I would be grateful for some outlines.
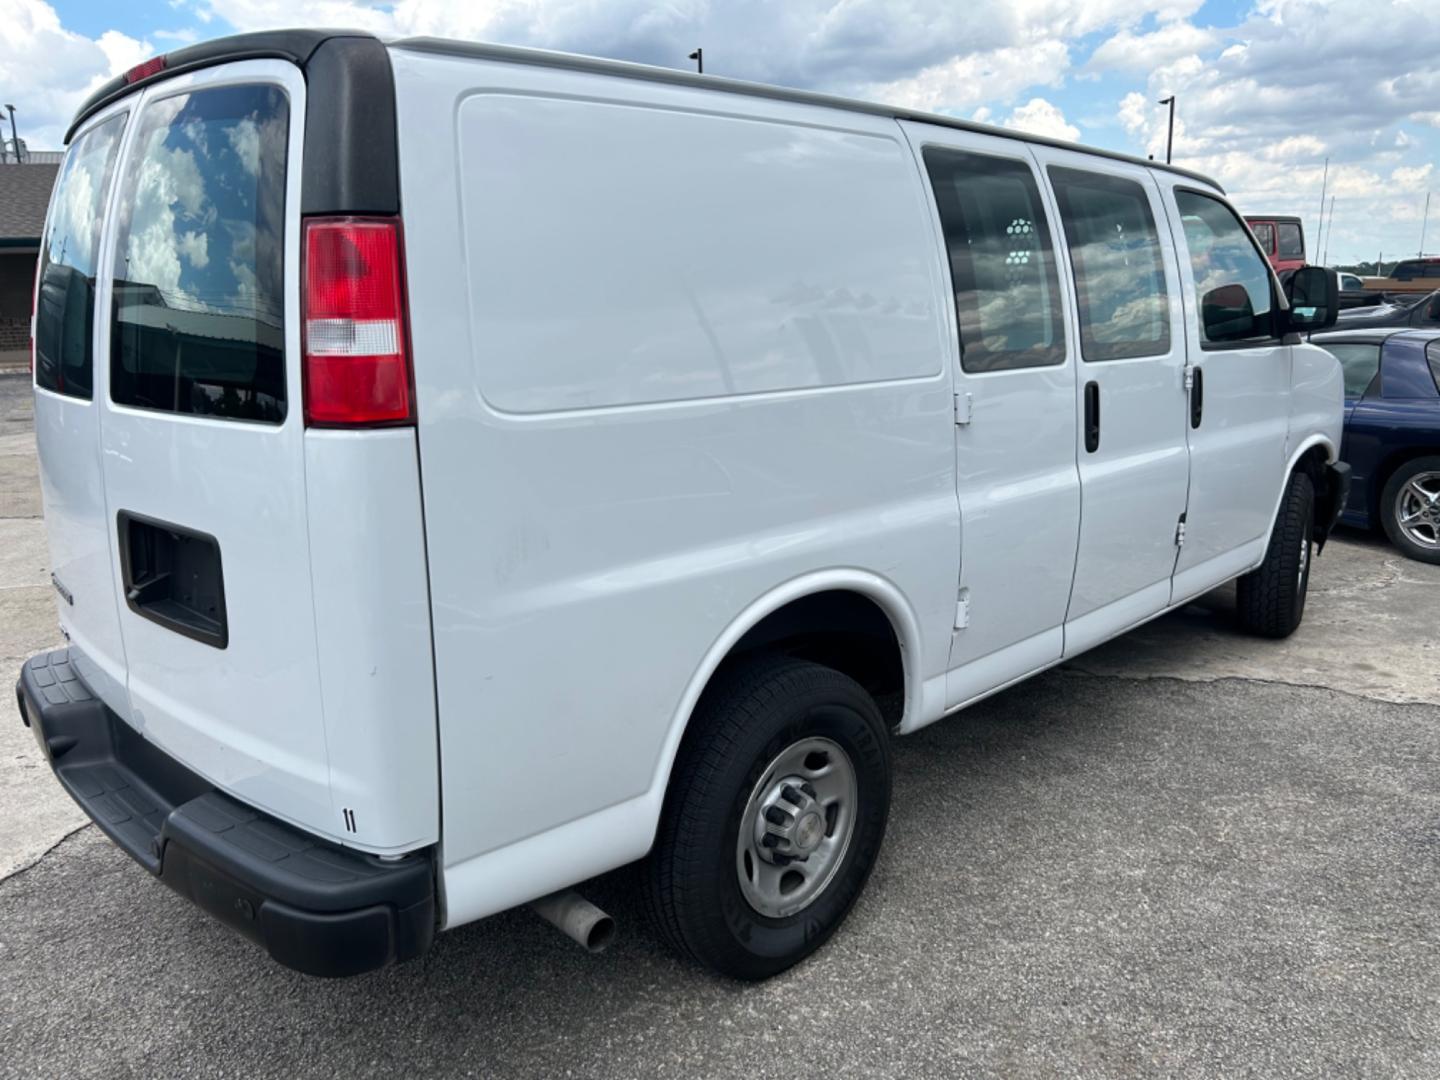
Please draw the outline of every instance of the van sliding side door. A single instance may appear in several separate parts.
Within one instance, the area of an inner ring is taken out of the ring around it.
[[[1066,622],[1066,656],[1077,654],[1168,606],[1180,527],[1186,508],[1188,476],[1183,379],[1185,350],[1177,259],[1159,192],[1145,167],[1045,146],[1030,148],[1043,172],[1061,228],[1079,346],[1078,393],[1071,403],[1077,419],[1076,453],[1081,484],[1081,517],[1075,575]]]
[[[1079,483],[1076,468],[1075,362],[1058,259],[1060,240],[1042,196],[1043,184],[1023,142],[907,122],[903,126],[925,175],[949,283],[956,387],[956,478],[961,517],[961,567],[946,699],[951,708],[1062,657],[1063,621],[1071,587],[1079,514]]]

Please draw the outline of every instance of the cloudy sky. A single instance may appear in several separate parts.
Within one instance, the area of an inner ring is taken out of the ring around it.
[[[1435,0],[826,0],[398,0],[392,3],[334,0],[0,0],[0,93],[15,106],[22,135],[36,148],[59,147],[68,116],[92,85],[154,53],[230,32],[294,25],[358,26],[385,35],[433,34],[538,46],[680,67],[695,44],[704,45],[707,72],[879,100],[1016,127],[1138,154],[1164,154],[1166,112],[1156,99],[1178,95],[1174,160],[1219,178],[1245,211],[1302,214],[1315,261],[1322,172],[1329,157],[1329,191],[1336,196],[1333,234],[1326,242],[1331,262],[1415,254],[1426,192],[1434,189],[1427,250],[1440,251],[1440,10]]]

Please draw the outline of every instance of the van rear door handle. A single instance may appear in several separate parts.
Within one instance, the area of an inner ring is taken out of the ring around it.
[[[1100,396],[1098,382],[1090,381],[1084,386],[1084,404],[1085,446],[1087,452],[1093,453],[1098,450],[1100,439]]]
[[[1193,370],[1193,380],[1190,392],[1190,421],[1192,429],[1200,427],[1203,416],[1203,368],[1197,366]]]

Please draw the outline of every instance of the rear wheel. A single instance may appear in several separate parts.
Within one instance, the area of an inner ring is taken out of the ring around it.
[[[1392,543],[1410,558],[1432,563],[1440,563],[1440,457],[1430,456],[1412,460],[1401,465],[1391,476],[1383,489],[1380,501],[1380,519]]]
[[[1311,562],[1315,495],[1313,483],[1307,473],[1291,473],[1262,565],[1237,580],[1237,609],[1241,623],[1253,633],[1272,638],[1286,638],[1298,627],[1303,616]]]
[[[813,663],[769,656],[746,660],[721,675],[702,700],[675,766],[656,845],[646,865],[646,892],[654,923],[674,948],[721,973],[741,979],[761,979],[787,969],[824,943],[846,916],[868,878],[884,836],[890,800],[891,772],[888,732],[872,697],[847,675]]]

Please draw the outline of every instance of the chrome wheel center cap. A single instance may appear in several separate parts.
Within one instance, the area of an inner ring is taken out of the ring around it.
[[[795,847],[801,852],[807,854],[815,848],[824,834],[824,820],[817,812],[811,812],[804,815],[795,826]]]
[[[801,777],[789,776],[776,782],[763,803],[763,808],[755,823],[755,837],[762,859],[782,866],[807,859],[820,845],[827,833],[828,823],[824,807],[817,800],[815,789]]]

